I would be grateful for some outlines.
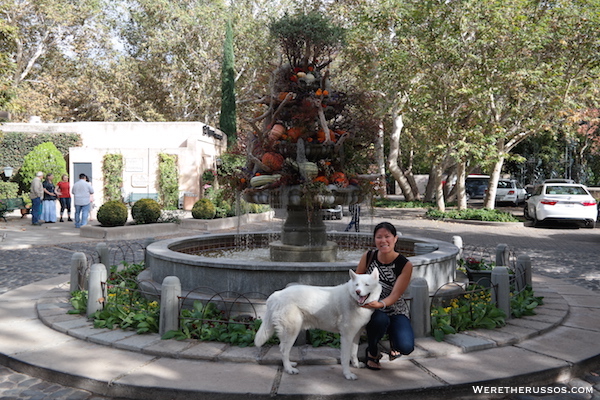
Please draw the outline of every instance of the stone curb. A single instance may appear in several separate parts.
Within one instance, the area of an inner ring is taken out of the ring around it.
[[[107,346],[164,357],[210,361],[221,361],[241,363],[252,363],[264,365],[279,365],[281,360],[278,346],[266,346],[261,349],[250,347],[243,348],[215,342],[161,340],[158,334],[139,335],[131,331],[100,329],[93,328],[93,322],[83,315],[66,313],[74,308],[69,304],[69,293],[66,285],[61,285],[43,294],[36,304],[37,315],[45,325],[57,331],[82,340]],[[486,349],[511,346],[550,331],[560,325],[568,316],[569,308],[562,296],[548,289],[539,288],[535,291],[544,297],[544,304],[536,308],[536,315],[515,319],[509,319],[504,327],[491,330],[476,330],[447,335],[443,342],[437,342],[433,337],[417,338],[415,342],[415,351],[405,359],[431,358],[461,353],[469,353]],[[323,347],[314,348],[309,345],[294,347],[293,359],[301,365],[327,365],[339,363],[339,350]]]
[[[381,372],[374,373],[364,369],[354,370],[359,377],[358,383],[346,380],[341,376],[338,362],[338,350],[328,348],[317,354],[311,348],[296,348],[293,356],[303,360],[299,375],[291,376],[281,372],[276,348],[262,349],[258,354],[239,348],[226,355],[229,346],[219,343],[195,344],[191,342],[161,341],[157,335],[136,335],[132,332],[91,329],[86,317],[66,314],[69,308],[66,278],[42,284],[33,284],[1,297],[0,304],[4,316],[0,322],[1,348],[0,363],[19,372],[109,397],[118,398],[167,400],[188,398],[217,399],[271,399],[277,397],[311,400],[380,399],[504,398],[497,395],[474,395],[473,387],[511,387],[552,384],[578,374],[600,360],[600,330],[596,322],[600,320],[600,301],[588,291],[552,279],[549,286],[545,280],[534,279],[536,294],[544,296],[547,301],[536,317],[526,317],[520,325],[510,323],[502,329],[473,331],[451,337],[454,344],[446,342],[437,343],[433,338],[419,339],[414,357],[403,357],[392,364],[384,358]],[[488,347],[489,341],[497,343],[495,347]]]

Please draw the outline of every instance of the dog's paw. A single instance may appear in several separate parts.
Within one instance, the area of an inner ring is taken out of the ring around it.
[[[349,380],[357,380],[358,378],[354,373],[348,372],[349,373],[344,373],[344,377]]]
[[[297,366],[297,362],[290,362],[290,366],[292,367],[296,367]]]
[[[296,368],[291,367],[289,368],[285,368],[285,372],[291,375],[299,374],[299,370]]]
[[[366,368],[366,364],[362,362],[358,362],[357,365],[354,365],[355,368]]]

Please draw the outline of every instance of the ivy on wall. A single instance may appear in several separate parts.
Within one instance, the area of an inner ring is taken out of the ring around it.
[[[124,163],[122,154],[106,154],[103,158],[103,163],[102,167],[104,187],[104,202],[113,201],[123,201],[121,191],[123,184],[123,173]]]
[[[171,154],[161,153],[157,156],[159,157],[158,170],[158,187],[159,201],[164,209],[175,209],[178,207],[179,197],[179,174],[177,164],[177,156]]]
[[[78,147],[82,145],[81,135],[74,133],[42,133],[0,132],[0,161],[0,166],[10,166],[15,169],[15,173],[21,168],[24,158],[28,154],[37,146],[43,143],[49,142],[53,143],[61,154],[66,158],[70,147]]]

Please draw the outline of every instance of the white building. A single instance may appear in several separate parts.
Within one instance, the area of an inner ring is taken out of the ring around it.
[[[7,132],[42,133],[78,133],[81,137],[83,146],[69,148],[68,167],[72,185],[77,180],[80,173],[84,173],[90,177],[95,193],[95,202],[96,208],[103,203],[103,183],[102,162],[105,154],[122,154],[124,162],[122,193],[126,201],[131,198],[152,197],[158,193],[157,183],[158,155],[164,153],[176,155],[178,160],[180,193],[186,209],[190,209],[197,196],[202,193],[202,175],[205,170],[216,168],[217,159],[227,148],[227,138],[222,132],[199,122],[75,122],[71,123],[7,123],[0,126],[1,130]]]

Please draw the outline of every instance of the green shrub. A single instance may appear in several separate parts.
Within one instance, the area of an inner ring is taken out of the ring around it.
[[[46,142],[37,146],[29,153],[24,158],[21,169],[19,171],[17,178],[22,184],[22,188],[29,190],[29,186],[38,171],[42,171],[46,175],[51,172],[55,176],[59,177],[67,173],[67,167],[65,159],[62,153],[58,150],[54,144],[50,142]]]
[[[131,211],[132,217],[137,224],[143,224],[156,223],[161,215],[161,207],[154,199],[141,199],[135,202],[132,207]]]
[[[0,198],[17,198],[18,196],[18,192],[19,186],[17,183],[13,182],[6,182],[0,181]]]
[[[192,209],[192,214],[193,218],[198,219],[213,219],[216,215],[216,208],[212,201],[206,198],[202,198],[195,203]]]
[[[510,213],[493,209],[475,209],[455,210],[451,210],[444,212],[435,209],[431,209],[426,212],[426,216],[431,219],[448,219],[471,220],[501,222],[520,222],[517,218]]]
[[[127,220],[128,214],[127,208],[121,201],[110,201],[103,204],[99,209],[97,214],[97,218],[101,225],[105,227],[124,226]]]

